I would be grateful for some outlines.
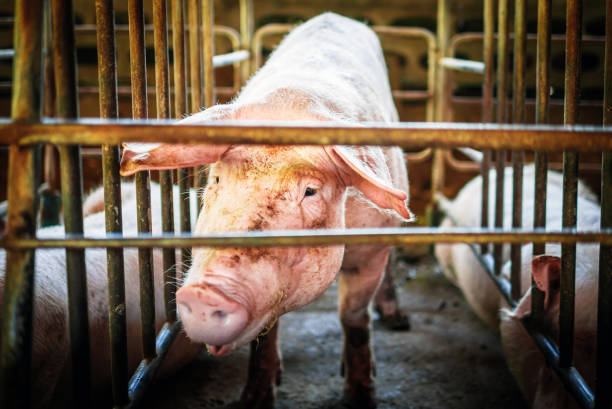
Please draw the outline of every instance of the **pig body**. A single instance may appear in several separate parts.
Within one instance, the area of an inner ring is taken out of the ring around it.
[[[580,407],[566,390],[558,377],[546,362],[543,356],[519,320],[531,314],[531,288],[521,299],[514,310],[503,309],[501,315],[500,332],[505,357],[509,368],[521,389],[528,404],[534,409],[557,408],[577,409]],[[599,245],[587,244],[578,244],[576,251],[576,272],[574,338],[574,365],[590,387],[594,388],[596,354],[595,349],[596,344],[598,280],[599,263]],[[546,293],[546,303],[541,320],[535,323],[537,329],[558,342],[559,328],[559,305],[560,297],[558,276],[552,285],[540,289]],[[532,272],[532,249],[530,244],[522,247],[522,270],[530,279]],[[560,246],[556,244],[547,244],[545,254],[557,257],[557,262],[560,268]],[[583,209],[582,212],[593,212],[592,217],[599,215],[598,205],[590,209]],[[599,223],[581,228],[599,228]]]
[[[345,377],[345,399],[355,407],[373,407],[372,355],[370,350],[368,306],[384,274],[390,248],[384,245],[338,246],[272,248],[194,249],[192,268],[177,295],[178,309],[188,337],[207,344],[211,354],[224,355],[259,336],[258,346],[252,348],[251,369],[241,401],[248,407],[270,406],[274,398],[274,385],[280,375],[280,356],[276,339],[276,322],[280,315],[309,303],[329,287],[339,271],[339,312],[345,335],[343,362]],[[196,233],[231,231],[274,230],[397,226],[413,217],[407,207],[408,180],[402,153],[399,148],[358,147],[135,144],[127,147],[122,160],[122,172],[127,175],[143,169],[164,169],[205,164],[211,164],[208,181],[203,197],[203,208],[195,228]],[[398,119],[391,95],[381,47],[375,34],[363,24],[327,12],[307,22],[292,31],[231,104],[212,107],[183,121],[194,124],[209,120],[333,121],[352,125],[362,121],[394,121]]]
[[[435,247],[435,253],[446,277],[460,288],[466,299],[478,317],[496,332],[499,328],[499,309],[506,305],[499,293],[468,245],[464,244],[451,245],[438,243]],[[442,207],[449,216],[442,222],[441,227],[480,227],[481,213],[482,179],[479,175],[466,185],[452,202],[443,201]],[[562,214],[562,175],[553,171],[548,171],[547,190],[547,229],[560,229]],[[524,169],[523,194],[523,228],[533,228],[535,170],[533,165],[527,165]],[[598,206],[595,204],[596,196],[580,181],[578,187],[579,202],[578,227],[583,228],[591,226],[598,221],[592,209]],[[510,229],[512,218],[512,168],[505,168],[504,198],[504,229]],[[494,213],[496,172],[492,169],[489,175],[489,226],[494,226]],[[524,271],[521,278],[521,294],[528,290],[531,282],[529,271]],[[503,264],[510,258],[510,246],[505,244],[502,259]],[[587,209],[583,213],[580,209]]]
[[[53,396],[56,385],[60,388],[65,384],[70,389],[66,368],[69,362],[68,301],[66,275],[65,249],[52,249],[36,251],[35,269],[33,341],[32,362],[32,407],[44,407]],[[110,380],[110,341],[108,333],[108,309],[107,258],[105,249],[86,249],[86,258],[89,329],[93,393],[99,397],[109,396]],[[128,371],[133,372],[142,358],[139,293],[138,255],[136,249],[126,249],[124,253],[128,362]],[[97,212],[103,203],[103,189],[99,188],[85,200],[84,230],[86,235],[97,236],[105,234],[105,220],[103,212]],[[161,373],[168,373],[186,364],[201,350],[202,346],[188,341],[184,334],[180,333],[170,353],[162,366]],[[122,186],[124,234],[137,235],[135,191],[132,183],[127,183]],[[156,326],[159,331],[165,319],[163,300],[163,272],[161,251],[156,249],[153,253],[155,274]],[[160,198],[159,185],[152,184],[152,216],[154,233],[161,233]],[[65,234],[63,225],[38,229],[39,238],[61,237]],[[3,297],[5,274],[6,252],[0,249],[0,304]],[[178,203],[178,191],[175,191],[174,203]],[[64,391],[54,396],[60,397],[70,392]],[[175,224],[178,225],[178,205],[177,207]]]

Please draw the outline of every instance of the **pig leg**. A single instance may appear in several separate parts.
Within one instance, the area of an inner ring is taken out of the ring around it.
[[[351,408],[372,408],[376,407],[373,382],[374,360],[370,344],[370,332],[369,328],[370,320],[368,306],[374,295],[384,273],[389,254],[390,248],[386,247],[369,257],[364,257],[365,263],[354,270],[342,270],[339,280],[339,313],[344,335],[342,359],[342,372],[345,377],[344,398]]]
[[[266,334],[251,342],[251,346],[247,382],[240,399],[241,406],[245,408],[271,408],[274,406],[275,394],[275,386],[280,385],[281,381],[282,365],[278,339],[278,321]]]
[[[396,251],[394,247],[390,251],[389,259],[385,270],[385,274],[380,286],[376,293],[374,300],[375,308],[376,312],[380,315],[383,325],[392,330],[410,330],[410,325],[409,318],[407,314],[398,307],[397,297],[394,282],[393,272],[396,258]]]

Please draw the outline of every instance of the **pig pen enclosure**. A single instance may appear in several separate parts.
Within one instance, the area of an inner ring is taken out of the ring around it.
[[[97,378],[91,364],[85,264],[85,248],[103,248],[107,258],[111,385],[108,407],[233,407],[244,381],[231,378],[248,366],[245,348],[226,358],[209,358],[203,353],[184,370],[161,382],[153,378],[183,326],[176,316],[175,279],[187,271],[191,247],[246,247],[384,243],[403,248],[417,267],[398,262],[399,299],[412,318],[412,332],[375,331],[378,407],[518,407],[524,404],[506,368],[498,338],[477,322],[458,292],[436,275],[436,262],[425,250],[436,243],[468,243],[486,272],[481,279],[492,281],[510,309],[521,299],[521,245],[533,242],[533,256],[544,254],[544,243],[561,244],[559,335],[554,337],[537,319],[524,318],[520,322],[579,408],[612,408],[612,400],[612,254],[612,52],[612,2],[578,0],[533,2],[500,0],[462,2],[449,0],[339,3],[312,2],[307,9],[295,2],[180,0],[128,1],[126,5],[100,0],[76,2],[68,0],[17,0],[14,5],[0,5],[0,97],[0,154],[5,164],[0,170],[2,229],[0,247],[6,250],[2,311],[0,394],[3,409],[31,405],[34,309],[35,257],[48,249],[66,249],[65,271],[67,276],[70,359],[64,370],[70,375],[71,406],[87,408],[99,403],[89,389]],[[137,173],[138,235],[122,235],[119,159],[122,142],[339,145],[396,145],[404,148],[411,186],[411,206],[419,217],[419,225],[399,228],[301,231],[264,231],[207,235],[191,234],[195,204],[188,202],[190,188],[206,184],[204,168]],[[231,99],[294,24],[329,8],[368,23],[381,39],[401,123],[364,123],[360,127],[279,122],[215,122],[177,127],[172,120]],[[333,320],[335,285],[318,301],[281,322],[281,338],[286,355],[284,386],[279,389],[276,407],[341,407],[340,326]],[[580,243],[598,243],[598,297],[590,300],[597,324],[593,376],[581,373],[574,366],[576,264],[576,246]],[[441,219],[435,193],[451,197],[474,175],[504,172],[511,151],[514,194],[504,198],[504,177],[491,185],[484,176],[478,209],[484,216],[495,210],[494,224],[485,216],[479,226],[435,228]],[[139,258],[142,353],[135,373],[128,373],[123,248],[138,248]],[[104,184],[105,236],[83,235],[83,191]],[[577,229],[578,174],[601,197],[601,228]],[[546,229],[547,169],[563,170],[563,229]],[[534,228],[522,227],[524,162],[534,162]],[[162,233],[151,233],[150,178],[159,181],[163,207]],[[153,296],[152,248],[162,249],[165,286],[162,303]],[[545,297],[533,285],[531,317],[541,317]],[[36,229],[61,224],[66,234],[60,237],[40,237]],[[502,274],[502,245],[511,246],[510,273]],[[512,200],[512,228],[504,228],[503,202]],[[435,327],[437,336],[458,340],[441,346],[422,329]],[[155,308],[163,304],[166,324],[156,333]],[[173,183],[181,195],[177,225],[173,213]],[[474,162],[458,148],[480,149],[479,163]],[[317,379],[296,372],[301,365]],[[487,200],[495,189],[495,201]]]

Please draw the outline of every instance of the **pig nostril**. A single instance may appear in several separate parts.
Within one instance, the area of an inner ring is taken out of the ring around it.
[[[190,314],[192,313],[191,307],[186,303],[182,302],[179,303],[179,304],[182,308],[187,310],[186,312]]]
[[[227,313],[223,311],[218,310],[213,313],[213,317],[222,320],[220,319],[224,319],[227,315]]]

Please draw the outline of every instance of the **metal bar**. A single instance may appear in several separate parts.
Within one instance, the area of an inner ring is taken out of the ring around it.
[[[498,5],[498,49],[497,72],[497,123],[507,123],[507,83],[508,71],[507,62],[509,50],[508,49],[508,27],[509,21],[508,4],[508,0],[499,0]],[[506,152],[500,149],[496,154],[496,175],[495,218],[494,226],[497,228],[503,227],[504,211],[504,173],[506,161]],[[498,276],[501,271],[503,244],[494,245],[493,251],[495,263],[495,272]]]
[[[166,0],[154,0],[153,5],[155,61],[157,117],[163,119],[170,118],[169,78],[167,24],[167,13]],[[164,249],[162,254],[164,277],[164,302],[167,321],[172,322],[176,321],[176,308],[174,300],[174,285],[176,278],[176,252],[172,249]],[[168,233],[174,233],[173,198],[173,170],[159,171],[159,179],[161,195],[162,231]]]
[[[156,373],[165,358],[182,326],[180,322],[176,321],[171,323],[167,322],[158,334],[156,341],[156,346],[157,356],[150,361],[143,360],[135,372],[130,381],[128,389],[129,389],[130,403],[126,408],[134,408],[139,407],[144,397],[145,392],[147,388],[153,381]]]
[[[127,342],[124,273],[124,257],[122,249],[107,248],[108,302],[109,325],[113,403],[115,407],[123,407],[128,401],[127,386],[128,380],[127,357]],[[113,2],[105,0],[95,0],[96,12],[98,67],[98,73],[100,116],[104,119],[116,119],[118,114],[116,57],[115,46],[114,13]],[[102,146],[102,163],[105,205],[105,224],[106,232],[118,234],[122,233],[122,210],[119,171],[119,147],[105,142]]]
[[[612,407],[612,390],[610,386],[610,380],[612,376],[612,352],[609,347],[612,343],[612,246],[600,245],[597,321],[597,338],[595,392],[595,409],[608,409]],[[606,0],[606,32],[605,55],[603,124],[605,126],[612,124],[612,0]],[[612,151],[602,152],[601,183],[601,228],[612,228]]]
[[[132,94],[132,112],[133,118],[147,118],[146,70],[143,0],[129,0],[128,6],[130,33],[130,51]],[[144,359],[151,359],[155,357],[155,310],[153,282],[153,263],[152,250],[148,248],[140,248],[138,252],[140,283],[140,304],[141,312],[143,353]],[[148,171],[138,173],[135,178],[137,205],[137,225],[139,233],[151,233],[150,182],[150,176]]]
[[[514,60],[513,64],[514,68],[513,81],[513,123],[524,123],[526,119],[525,109],[526,89],[526,36],[527,32],[526,11],[526,0],[515,0],[515,21]],[[512,155],[513,171],[512,226],[516,228],[522,227],[523,205],[523,176],[524,152],[513,150]],[[511,272],[512,296],[514,300],[518,300],[522,296],[521,287],[521,246],[515,244],[511,246]]]
[[[523,244],[533,242],[582,243],[602,243],[606,245],[612,244],[612,229],[576,231],[572,229],[566,229],[555,231],[533,230],[464,228],[445,229],[437,228],[412,228],[353,229],[343,230],[304,230],[252,232],[230,232],[205,235],[191,235],[123,236],[110,234],[105,236],[33,239],[25,238],[11,238],[7,237],[0,239],[0,247],[17,249],[66,247],[71,248],[107,247],[112,248],[132,247],[136,248],[151,247],[161,248],[168,247],[248,247],[334,245],[344,243],[348,245],[377,243],[390,245],[448,243],[518,243]]]
[[[87,279],[84,249],[66,249],[66,266],[68,289],[68,303],[72,372],[72,388],[76,407],[90,407],[90,350],[87,290]],[[56,94],[56,114],[58,118],[69,119],[79,117],[77,85],[77,72],[74,27],[74,14],[72,0],[53,0],[52,5],[54,64],[54,70]],[[66,234],[83,234],[82,193],[83,189],[80,145],[63,145],[58,147],[60,156],[61,192],[65,229]]]
[[[216,68],[234,64],[238,62],[243,62],[249,59],[250,55],[248,51],[244,50],[238,50],[240,51],[235,51],[225,54],[215,55],[212,59],[212,63],[214,68]]]
[[[251,74],[255,72],[259,65],[252,63],[254,62],[252,57],[253,53],[251,47],[254,28],[254,19],[253,0],[239,0],[240,26],[240,48],[249,52],[251,56],[250,60],[242,63],[240,69],[240,87],[244,84]]]
[[[35,252],[31,250],[8,250],[6,257],[6,270],[2,314],[2,332],[0,363],[0,405],[4,408],[29,408],[31,371],[34,276]],[[41,117],[41,94],[43,2],[34,0],[17,0],[15,6],[14,45],[15,55],[13,62],[13,87],[11,116],[16,121],[38,121]],[[36,224],[37,196],[36,191],[40,177],[40,147],[22,147],[11,145],[9,154],[8,219],[5,239],[15,239],[35,236]]]
[[[15,54],[14,50],[12,49],[0,49],[0,60],[4,60],[13,59]]]
[[[189,54],[190,64],[189,68],[190,76],[191,108],[191,113],[196,113],[200,111],[202,106],[202,63],[201,54],[202,46],[200,24],[199,25],[200,15],[200,0],[188,0],[188,14],[189,36]]]
[[[449,57],[445,57],[440,60],[440,65],[445,68],[450,69],[457,71],[476,73],[484,73],[485,65],[483,62],[455,58]]]
[[[612,150],[612,128],[581,126],[566,127],[560,126],[551,126],[405,122],[401,123],[369,123],[359,127],[342,124],[324,123],[317,124],[274,121],[207,122],[200,125],[177,125],[175,121],[145,121],[129,120],[103,121],[92,119],[81,119],[77,121],[65,122],[46,120],[39,124],[24,124],[0,121],[0,144],[11,144],[28,145],[43,142],[58,144],[72,144],[81,143],[85,146],[141,141],[192,144],[205,143],[325,145],[330,144],[363,145],[372,144],[384,146],[395,145],[410,149],[429,147],[442,147],[449,148],[470,146],[475,149],[494,149],[547,150],[551,151],[572,150],[583,152],[597,152]],[[554,147],[549,143],[552,137],[555,141]]]
[[[536,124],[545,124],[549,122],[550,67],[551,37],[551,0],[538,0],[538,19],[536,77]],[[535,164],[534,209],[534,228],[545,228],[546,224],[547,189],[548,159],[548,151],[536,151],[534,159]],[[537,321],[543,312],[544,293],[536,287],[532,276],[532,315]],[[533,256],[545,254],[545,244],[533,244]]]
[[[566,10],[566,31],[565,92],[564,125],[573,125],[577,123],[578,115],[577,103],[579,99],[580,85],[581,43],[582,19],[582,0],[568,0]],[[561,366],[566,367],[570,366],[573,360],[574,328],[575,271],[576,263],[576,245],[562,245],[562,261],[560,299],[560,327],[559,331],[560,362]],[[577,218],[577,188],[578,154],[569,150],[563,154],[563,204],[562,227],[575,227]]]
[[[494,59],[493,46],[494,24],[494,0],[484,0],[483,15],[484,26],[483,49],[483,58],[485,66],[483,83],[482,116],[482,123],[491,123],[493,120],[493,91]],[[483,159],[480,164],[480,171],[482,179],[481,222],[481,227],[486,228],[489,224],[489,178],[492,156],[492,151],[488,149],[483,150]],[[481,245],[481,254],[488,253],[488,244]]]

